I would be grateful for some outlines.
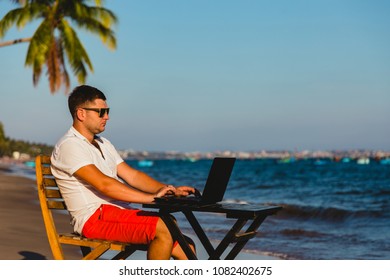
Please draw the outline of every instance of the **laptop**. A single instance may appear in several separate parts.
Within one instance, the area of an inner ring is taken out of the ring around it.
[[[161,197],[156,197],[155,200],[156,204],[161,202],[166,203],[200,204],[198,205],[214,204],[218,202],[222,201],[233,169],[234,164],[236,159],[229,157],[216,157],[213,161],[211,167],[209,171],[208,177],[203,190],[203,195],[198,191],[195,196],[191,195],[186,197],[167,196]]]

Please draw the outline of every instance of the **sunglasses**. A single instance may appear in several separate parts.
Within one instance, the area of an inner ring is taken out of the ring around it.
[[[100,118],[103,118],[106,113],[107,113],[108,116],[110,108],[82,108],[82,109],[90,111],[94,111],[97,112]]]

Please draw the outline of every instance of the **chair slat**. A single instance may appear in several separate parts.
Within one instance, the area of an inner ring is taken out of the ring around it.
[[[64,201],[54,200],[47,200],[47,205],[49,209],[56,209],[63,210],[67,209],[65,204]]]
[[[40,156],[41,162],[43,164],[50,164],[51,163],[50,158],[49,156]]]
[[[59,190],[57,189],[46,189],[45,191],[47,199],[48,198],[62,198],[62,196]]]
[[[51,171],[50,166],[42,166],[42,174],[45,175],[52,175]]]
[[[43,182],[45,187],[57,187],[57,184],[54,178],[43,178]]]

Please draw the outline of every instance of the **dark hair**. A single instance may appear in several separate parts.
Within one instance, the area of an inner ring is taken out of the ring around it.
[[[82,85],[75,88],[74,89],[70,94],[68,100],[68,104],[69,110],[73,118],[75,115],[76,111],[79,107],[83,106],[88,102],[92,102],[98,99],[106,100],[106,99],[105,95],[101,91],[94,87],[86,85]]]

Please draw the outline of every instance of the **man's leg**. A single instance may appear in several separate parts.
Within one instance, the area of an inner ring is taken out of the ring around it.
[[[156,226],[156,229],[155,238],[150,242],[147,254],[147,258],[150,260],[166,260],[170,259],[172,250],[173,248],[173,240],[169,231],[164,222],[160,219],[159,219]]]
[[[178,243],[177,246],[175,246],[172,252],[172,257],[176,260],[187,260],[188,258],[184,252],[182,248]],[[189,246],[194,253],[196,254],[195,246],[192,240],[188,238]]]
[[[177,260],[184,260],[188,259],[184,252],[179,244],[172,246],[174,245],[172,237],[168,229],[163,221],[160,218],[157,223],[155,236],[154,240],[150,243],[147,256],[148,260],[158,260],[169,259],[172,257]],[[195,247],[192,240],[188,238],[189,243],[191,248],[195,253]]]

